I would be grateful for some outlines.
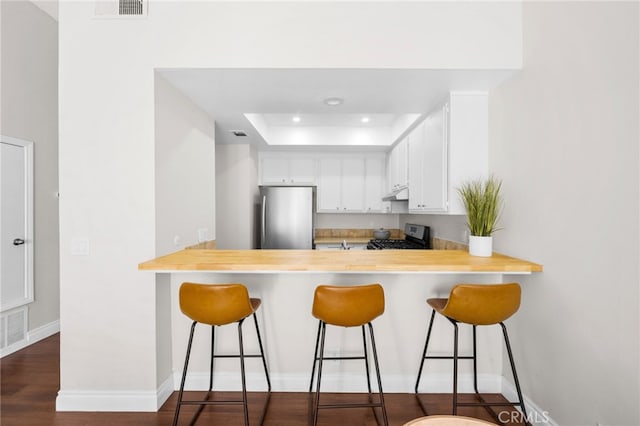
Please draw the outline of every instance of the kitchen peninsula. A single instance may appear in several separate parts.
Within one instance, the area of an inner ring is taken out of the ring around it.
[[[400,251],[396,250],[374,251],[361,250],[353,251],[281,250],[199,250],[188,249],[154,259],[139,265],[139,269],[159,272],[182,271],[243,272],[253,273],[270,272],[332,272],[339,273],[358,272],[362,273],[385,272],[401,273],[406,272],[439,273],[504,273],[517,274],[543,271],[541,265],[495,253],[492,257],[475,257],[462,250],[422,250]]]
[[[542,272],[542,265],[496,253],[491,257],[474,257],[462,250],[228,250],[186,249],[139,264],[139,270],[156,273],[157,292],[162,295],[157,302],[158,325],[163,339],[157,348],[171,355],[171,377],[166,386],[176,388],[183,362],[190,321],[179,311],[178,290],[183,282],[210,283],[244,283],[252,296],[262,298],[262,307],[258,310],[274,391],[307,391],[317,320],[310,314],[314,288],[319,284],[354,285],[378,282],[385,289],[385,313],[374,322],[385,392],[411,392],[424,338],[429,311],[424,301],[430,297],[445,297],[453,285],[460,282],[490,283],[515,281],[518,275]],[[479,350],[480,386],[490,392],[503,392],[502,363],[499,329],[491,327],[481,327],[478,331]],[[205,335],[195,345],[186,384],[186,389],[207,389],[208,351]],[[345,376],[328,371],[322,386],[334,391],[363,391],[359,376],[362,366],[357,363],[341,362],[337,369],[358,374]],[[357,328],[334,329],[327,345],[327,354],[352,354],[360,351]],[[450,392],[448,364],[442,363],[427,374],[426,381],[429,391]],[[215,367],[222,372],[215,387],[221,390],[239,390],[236,363],[226,362]],[[216,344],[224,351],[234,352],[237,340],[235,327],[222,327]],[[263,391],[264,382],[257,364],[248,366],[248,385],[250,390]],[[446,347],[452,338],[446,327],[438,327],[432,338]],[[464,362],[461,366],[461,389],[465,389],[468,367]],[[462,335],[461,350],[470,349],[466,331]],[[247,341],[252,342],[253,327],[246,325]]]

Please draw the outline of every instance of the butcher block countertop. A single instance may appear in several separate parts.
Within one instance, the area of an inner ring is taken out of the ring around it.
[[[190,249],[180,251],[139,264],[139,269],[144,271],[167,272],[207,271],[216,272],[270,272],[302,272],[375,273],[380,272],[397,273],[401,272],[428,273],[501,273],[524,274],[543,271],[542,265],[496,253],[491,257],[475,257],[462,250],[262,250],[206,250]]]

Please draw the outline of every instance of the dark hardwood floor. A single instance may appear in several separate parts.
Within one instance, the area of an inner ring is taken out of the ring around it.
[[[58,425],[70,426],[91,425],[120,426],[125,425],[168,425],[172,423],[177,393],[173,394],[157,413],[55,412],[55,401],[59,386],[59,335],[56,334],[0,360],[1,389],[0,400],[0,422],[1,426]],[[282,393],[274,392],[271,396],[264,424],[268,426],[295,426],[308,424],[309,408],[309,398],[307,393]],[[385,397],[390,426],[399,426],[412,419],[423,415],[413,394],[388,393]],[[318,424],[325,426],[347,425],[354,426],[376,425],[372,409],[355,409],[321,410]],[[203,410],[196,424],[243,425],[242,409],[237,406],[218,406]],[[450,414],[450,394],[431,394],[422,396],[431,414]],[[264,393],[250,393],[250,424],[257,424],[266,397]],[[458,414],[492,421],[491,417],[483,408],[460,408]],[[182,408],[180,424],[188,424],[195,407]],[[351,402],[364,397],[360,394],[322,395],[327,398],[339,397],[343,402],[347,397]],[[486,399],[504,400],[498,395],[486,395]],[[227,397],[228,395],[216,394],[216,396]],[[472,398],[471,394],[464,397]]]

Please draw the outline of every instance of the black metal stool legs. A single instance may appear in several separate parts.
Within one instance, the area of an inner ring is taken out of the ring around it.
[[[378,405],[372,403],[371,405],[374,410],[374,415],[376,414],[375,410],[374,406],[380,406],[383,414],[383,421],[385,426],[388,426],[388,420],[385,403],[384,402],[384,396],[382,388],[381,377],[375,342],[372,324],[369,322],[368,324],[370,332],[371,341],[373,354],[374,362],[378,384],[379,395],[380,401]],[[376,415],[376,420],[378,420]]]
[[[177,407],[175,412],[173,426],[177,426],[179,414],[182,403],[184,387],[186,379],[187,370],[192,344],[195,327],[197,323],[196,321],[193,321],[190,331],[184,366],[181,381],[178,397]]]
[[[310,383],[309,388],[309,393],[313,391],[312,390],[314,378],[316,366],[318,359],[319,353],[318,355],[318,350],[320,339],[321,333],[322,321],[319,321],[318,326],[316,342],[314,352],[314,359],[313,363]]]
[[[260,333],[256,315],[255,312],[253,315],[259,347],[261,357],[267,383],[268,387],[268,392],[271,393],[271,384],[267,365]]]
[[[528,419],[525,406],[520,386],[516,371],[516,369],[508,336],[506,326],[501,322],[500,324],[502,328],[505,343],[507,350],[511,368],[517,393],[518,399],[519,404],[522,410],[522,413],[525,419]]]
[[[450,318],[446,317],[452,324],[454,329],[453,356],[428,356],[427,353],[436,311],[433,310],[431,316],[416,382],[415,387],[416,398],[425,415],[428,415],[425,405],[419,396],[419,386],[424,365],[426,359],[442,359],[453,360],[453,377],[452,414],[457,415],[458,407],[469,406],[483,406],[494,418],[497,422],[501,423],[494,411],[489,408],[492,406],[519,406],[522,411],[523,419],[527,418],[526,410],[519,382],[517,375],[506,327],[503,322],[500,322],[514,380],[518,397],[518,401],[514,402],[496,403],[489,403],[485,401],[478,389],[477,366],[477,344],[476,325],[472,325],[473,337],[473,356],[459,356],[458,331],[458,322]],[[477,403],[468,403],[458,402],[458,359],[469,359],[473,361],[473,384],[476,397],[482,402]]]
[[[326,329],[326,324],[320,320],[319,335],[320,343],[319,352],[318,367],[317,382],[315,396],[315,402],[313,406],[313,426],[317,426],[318,414],[320,406],[319,404],[321,383],[322,369],[324,358],[324,348]]]
[[[318,367],[317,370],[316,389],[311,406],[312,420],[312,425],[317,426],[319,409],[324,408],[344,408],[371,407],[378,423],[379,423],[378,415],[375,410],[375,407],[380,407],[382,411],[384,425],[388,426],[388,421],[382,388],[381,378],[372,324],[368,323],[369,327],[372,351],[378,386],[379,394],[379,402],[377,403],[372,401],[372,391],[370,377],[368,355],[365,326],[362,326],[363,346],[364,352],[363,356],[341,357],[324,357],[324,348],[326,333],[326,322],[319,321],[318,331],[314,354],[314,360],[312,370],[309,392],[312,391],[315,374],[316,362]],[[369,404],[320,404],[320,398],[321,380],[323,364],[325,360],[357,360],[362,359],[365,363],[369,400]]]
[[[211,339],[211,351],[210,368],[209,387],[207,395],[205,399],[201,401],[183,401],[184,388],[194,333],[197,322],[192,323],[185,360],[173,425],[176,426],[178,423],[181,405],[199,405],[197,412],[192,417],[190,424],[193,424],[197,419],[205,405],[221,405],[230,404],[243,405],[243,414],[245,426],[249,426],[248,399],[246,385],[246,381],[245,358],[251,358],[260,357],[262,361],[268,388],[267,399],[260,418],[260,424],[263,424],[271,394],[271,384],[256,316],[254,312],[254,319],[260,352],[260,354],[254,355],[246,355],[244,352],[244,347],[242,327],[244,319],[238,321],[238,333],[239,355],[215,355],[215,326],[212,326]],[[242,400],[226,400],[210,401],[211,393],[213,389],[213,378],[214,358],[239,358],[240,364],[242,387]]]

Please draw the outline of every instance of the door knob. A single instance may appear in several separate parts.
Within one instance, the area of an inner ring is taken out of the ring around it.
[[[24,244],[26,242],[23,239],[17,238],[13,240],[13,245],[16,246]]]

